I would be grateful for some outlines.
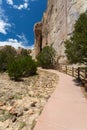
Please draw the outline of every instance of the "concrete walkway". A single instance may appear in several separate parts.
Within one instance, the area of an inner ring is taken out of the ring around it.
[[[62,73],[58,72],[54,70],[49,70],[56,73],[57,73],[59,77],[59,81],[55,91],[52,96],[49,100],[44,109],[38,120],[36,125],[34,129],[35,130],[87,130],[87,99],[85,99],[85,98],[81,90],[81,89],[75,81],[76,80],[72,77]]]

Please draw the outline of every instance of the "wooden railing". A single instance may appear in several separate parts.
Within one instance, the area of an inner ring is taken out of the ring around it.
[[[87,86],[87,69],[84,67],[79,67],[77,68],[69,66],[64,65],[60,65],[59,67],[59,71],[74,77],[79,79],[84,85],[85,86]]]

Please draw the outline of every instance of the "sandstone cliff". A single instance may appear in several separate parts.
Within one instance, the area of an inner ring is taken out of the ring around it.
[[[34,28],[35,36],[35,44],[34,45],[35,55],[36,57],[41,50],[42,48],[42,22],[38,22],[40,23],[35,24]]]
[[[78,19],[80,13],[85,12],[86,9],[87,11],[87,0],[48,0],[48,6],[46,11],[43,16],[42,21],[41,23],[37,23],[35,27],[35,55],[37,55],[41,48],[42,48],[47,45],[53,45],[53,46],[57,52],[57,56],[59,60],[60,63],[62,63],[66,62],[66,58],[64,52],[64,41],[72,35],[70,34],[72,34],[75,21]],[[41,26],[40,30],[38,33],[38,29],[41,24]]]

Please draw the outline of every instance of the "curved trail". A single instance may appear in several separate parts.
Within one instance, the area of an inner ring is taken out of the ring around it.
[[[87,100],[84,96],[81,90],[81,89],[75,81],[76,80],[72,77],[67,75],[54,70],[48,70],[50,71],[57,74],[59,77],[59,81],[56,87],[56,89],[49,100],[44,109],[38,120],[36,125],[34,129],[35,130],[87,130]]]

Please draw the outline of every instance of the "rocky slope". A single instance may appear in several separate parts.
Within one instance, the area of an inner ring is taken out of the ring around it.
[[[57,52],[57,56],[59,60],[60,63],[62,63],[66,62],[66,60],[64,52],[64,40],[65,40],[69,37],[70,37],[73,31],[73,27],[75,22],[78,18],[80,13],[85,12],[83,11],[87,10],[87,0],[48,0],[48,4],[47,9],[43,16],[42,21],[40,24],[42,24],[40,30],[41,33],[38,32],[38,29],[39,25],[38,23],[36,24],[34,30],[35,28],[35,56],[37,55],[41,48],[42,48],[47,45],[53,45],[53,46]],[[38,33],[38,36],[37,34]]]
[[[55,88],[56,84],[58,80],[58,76],[57,75],[50,72],[48,72],[44,70],[38,70],[37,75],[29,77],[30,78],[24,78],[23,81],[17,82],[13,82],[15,81],[10,80],[7,74],[8,73],[0,74],[0,130],[32,130],[34,126],[36,121],[37,121],[38,117],[42,111],[44,106],[48,100]]]

